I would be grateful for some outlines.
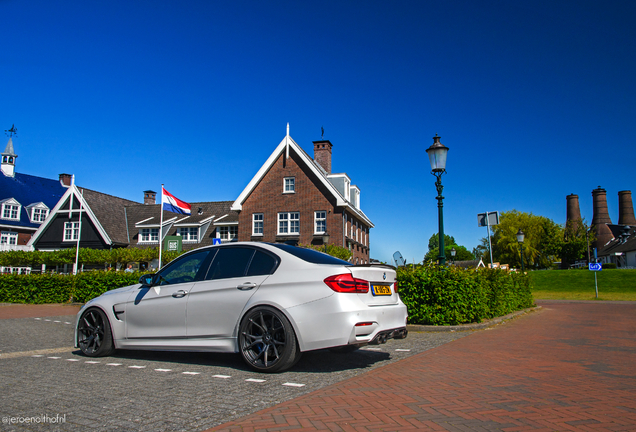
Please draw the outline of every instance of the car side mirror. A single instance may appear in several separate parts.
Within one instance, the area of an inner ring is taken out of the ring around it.
[[[155,274],[143,274],[139,279],[139,283],[143,286],[151,287],[154,285],[155,279]]]

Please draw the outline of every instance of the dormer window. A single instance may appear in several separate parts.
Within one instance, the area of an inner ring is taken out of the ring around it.
[[[32,204],[26,207],[27,213],[29,216],[32,223],[40,223],[44,222],[49,213],[49,209],[44,203],[40,202],[35,204]]]
[[[284,180],[283,189],[283,193],[287,194],[290,193],[295,193],[295,177],[285,177]]]
[[[177,235],[181,235],[183,243],[184,242],[197,242],[198,240],[198,228],[196,227],[180,227],[178,228],[177,229]]]
[[[7,220],[16,220],[16,221],[20,219],[20,214],[21,206],[15,199],[11,198],[3,201],[1,211],[1,218]]]

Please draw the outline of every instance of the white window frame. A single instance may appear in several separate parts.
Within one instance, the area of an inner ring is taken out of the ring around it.
[[[3,203],[1,208],[0,219],[9,220],[20,221],[21,206],[18,202],[12,199]]]
[[[159,243],[159,228],[140,228],[139,233],[139,238],[138,243]]]
[[[278,214],[278,235],[293,235],[295,236],[300,234],[300,212],[282,212]]]
[[[228,225],[226,226],[219,226],[218,229],[219,233],[219,237],[220,237],[222,242],[227,242],[236,241],[238,236],[238,225]]]
[[[181,236],[183,242],[199,242],[199,227],[177,227],[177,235]]]
[[[315,211],[314,220],[314,234],[324,234],[327,230],[327,211]],[[318,225],[323,225],[324,229],[320,229]]]
[[[17,245],[18,239],[18,234],[17,232],[7,231],[2,231],[0,234],[0,244],[7,245]]]
[[[68,242],[77,242],[79,239],[79,232],[80,222],[71,221],[71,222],[64,222],[64,228],[63,241]]]
[[[283,180],[283,193],[286,194],[291,194],[295,193],[295,177],[284,177]]]
[[[264,214],[262,213],[254,213],[252,216],[252,236],[263,236],[264,234]]]

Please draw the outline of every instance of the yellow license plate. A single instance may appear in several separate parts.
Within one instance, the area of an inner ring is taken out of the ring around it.
[[[372,285],[372,294],[376,296],[381,295],[392,295],[390,286],[384,285]]]

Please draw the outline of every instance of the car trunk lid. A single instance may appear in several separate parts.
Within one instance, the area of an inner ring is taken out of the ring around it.
[[[361,265],[357,266],[352,266],[348,267],[354,278],[362,279],[369,282],[369,290],[367,293],[357,294],[364,303],[370,306],[389,305],[399,303],[399,298],[396,289],[396,272],[393,267],[378,265]]]

